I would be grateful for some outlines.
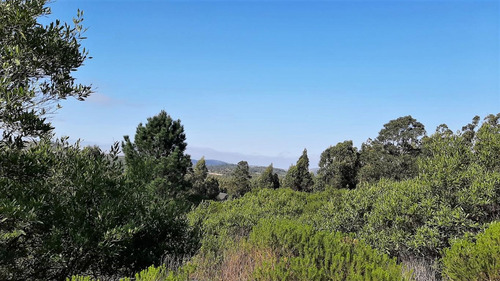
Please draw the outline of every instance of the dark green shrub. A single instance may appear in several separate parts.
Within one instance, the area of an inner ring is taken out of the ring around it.
[[[129,239],[137,233],[137,229],[128,216],[135,206],[131,204],[132,190],[125,182],[121,165],[116,160],[119,146],[115,146],[111,155],[104,154],[97,148],[80,148],[78,144],[73,146],[64,141],[52,142],[44,140],[37,144],[32,144],[28,149],[6,148],[0,149],[0,211],[2,223],[0,227],[0,278],[5,279],[35,280],[61,279],[76,273],[86,272],[115,274],[115,256],[123,250]]]
[[[118,146],[108,155],[95,148],[81,148],[63,141],[53,142],[44,140],[25,149],[3,147],[0,151],[0,258],[0,280],[46,280],[61,279],[76,274],[86,273],[96,276],[125,276],[153,264],[159,264],[164,254],[183,255],[191,250],[192,243],[183,214],[176,201],[156,200],[153,193],[148,193],[144,186],[136,186],[126,181],[121,164],[117,159]]]

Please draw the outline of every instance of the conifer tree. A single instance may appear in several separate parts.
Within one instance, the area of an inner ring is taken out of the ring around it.
[[[183,194],[189,189],[190,185],[185,177],[189,169],[192,165],[189,154],[185,154],[186,145],[184,129],[179,120],[173,120],[163,109],[158,115],[151,117],[145,125],[139,124],[136,131],[134,142],[130,140],[129,136],[124,136],[123,149],[127,166],[126,172],[129,179],[138,183],[150,185],[155,191],[159,195],[165,198],[172,197],[177,197]]]
[[[291,166],[288,171],[285,177],[284,184],[285,186],[298,191],[312,191],[314,183],[313,178],[309,170],[309,160],[307,154],[307,149],[304,149],[302,156],[298,160],[296,164]]]
[[[250,179],[251,177],[249,173],[249,164],[245,161],[240,161],[237,165],[236,169],[233,172],[231,179],[231,184],[228,190],[229,194],[234,197],[240,197],[251,190],[251,186]]]
[[[195,166],[193,170],[193,187],[195,188],[202,185],[206,179],[208,175],[208,169],[206,165],[206,162],[204,157],[201,158],[201,159],[197,161]]]
[[[208,169],[206,165],[205,157],[202,157],[196,164],[193,170],[192,177],[191,181],[193,186],[193,195],[202,199],[213,199],[218,195],[219,191],[219,185],[218,180],[212,177],[208,177]]]
[[[275,189],[279,188],[279,179],[277,174],[275,172],[273,175],[273,164],[270,164],[261,175],[258,180],[258,186],[262,188],[268,188]]]

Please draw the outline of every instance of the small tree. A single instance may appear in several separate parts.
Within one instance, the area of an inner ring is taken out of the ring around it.
[[[476,131],[475,131],[479,123],[480,119],[480,117],[476,115],[473,119],[472,122],[462,127],[462,135],[465,139],[471,143],[472,143],[476,133]]]
[[[203,193],[205,180],[207,179],[208,173],[208,169],[206,166],[206,162],[204,157],[201,158],[201,159],[197,161],[195,167],[194,166],[192,177],[193,191],[198,194],[202,194]]]
[[[309,160],[307,155],[307,151],[305,148],[302,155],[298,160],[296,164],[291,166],[288,171],[285,177],[284,182],[284,186],[285,186],[297,191],[311,191],[314,184],[313,177],[309,171]]]
[[[318,184],[324,187],[326,185],[333,186],[337,188],[356,188],[357,180],[356,178],[359,167],[359,155],[355,146],[354,148],[352,141],[345,141],[325,150],[321,155],[318,173]]]
[[[229,188],[228,187],[228,192],[231,196],[236,197],[240,197],[251,190],[250,176],[248,163],[245,161],[240,161],[237,166],[233,172],[231,179],[231,184]]]
[[[275,189],[279,188],[279,178],[277,174],[275,172],[273,175],[273,164],[270,164],[264,171],[261,175],[258,180],[258,187]]]
[[[213,199],[218,195],[219,191],[219,184],[216,178],[208,177],[208,169],[206,165],[206,162],[203,156],[196,164],[193,171],[191,178],[192,183],[193,187],[192,191],[194,196],[203,199]]]
[[[475,156],[478,162],[483,166],[489,170],[494,171],[500,172],[500,113],[495,115],[491,114],[484,118],[485,121],[478,130],[475,135],[474,144],[474,148]]]

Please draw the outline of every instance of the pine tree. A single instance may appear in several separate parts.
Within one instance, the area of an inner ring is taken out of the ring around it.
[[[193,189],[202,189],[201,187],[207,178],[208,174],[208,169],[206,166],[206,162],[204,157],[203,157],[199,160],[198,160],[193,170]]]
[[[187,145],[185,141],[186,137],[184,133],[184,129],[179,120],[174,121],[165,111],[161,111],[158,115],[151,117],[145,125],[139,124],[136,131],[134,142],[130,140],[129,136],[124,136],[123,149],[127,166],[126,172],[129,179],[141,184],[149,184],[161,197],[177,197],[185,193],[189,189],[190,184],[185,177],[189,169],[192,165],[189,155],[184,153]]]
[[[185,154],[186,145],[184,129],[179,120],[173,120],[164,110],[157,115],[148,119],[145,125],[139,124],[136,131],[134,142],[132,142],[128,136],[124,136],[123,149],[125,156],[127,182],[135,187],[136,192],[135,199],[139,207],[136,212],[141,225],[140,232],[133,239],[134,247],[128,248],[121,258],[127,263],[142,267],[158,263],[160,258],[166,254],[171,254],[175,255],[190,252],[191,239],[195,239],[185,227],[184,215],[192,205],[190,194],[191,183],[188,179],[187,174],[192,165],[189,155]]]

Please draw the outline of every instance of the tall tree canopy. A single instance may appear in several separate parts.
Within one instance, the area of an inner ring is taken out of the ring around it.
[[[388,122],[384,126],[375,140],[370,139],[362,145],[360,156],[361,168],[358,174],[359,181],[366,181],[370,182],[385,178],[400,180],[415,177],[418,172],[416,161],[421,152],[422,140],[426,133],[424,125],[410,116],[404,116]]]
[[[44,0],[25,1],[21,0],[8,0],[0,2],[0,126],[3,134],[2,143],[15,143],[20,147],[26,137],[35,138],[46,134],[51,131],[52,127],[45,117],[46,113],[52,111],[59,100],[73,97],[82,100],[89,96],[92,87],[75,83],[72,72],[78,69],[88,57],[88,53],[81,45],[84,29],[81,24],[83,20],[83,12],[78,11],[77,16],[73,21],[73,25],[62,23],[58,20],[47,25],[43,25],[36,20],[51,13],[50,8],[45,6],[48,1]]]
[[[190,238],[184,224],[184,216],[191,206],[189,200],[191,184],[187,178],[187,174],[192,165],[189,155],[185,154],[186,145],[184,129],[179,120],[173,120],[165,111],[161,111],[158,115],[151,117],[145,125],[139,124],[136,131],[134,142],[132,142],[128,136],[124,136],[123,148],[126,165],[125,174],[128,183],[136,187],[136,197],[141,209],[137,212],[142,218],[142,224],[139,233],[133,237],[133,245],[127,254],[122,256],[125,262],[143,267],[153,263],[157,264],[165,254],[180,255],[190,251],[188,242]]]
[[[474,145],[474,150],[478,158],[478,162],[479,162],[490,170],[500,172],[500,113],[495,114],[497,115],[491,114],[485,117],[485,121],[478,130],[475,136]]]
[[[426,133],[424,125],[409,115],[407,116],[401,117],[384,124],[384,128],[380,131],[376,140],[384,146],[384,150],[390,153],[399,155],[404,154],[408,154],[415,155],[419,153],[421,148],[421,140],[425,135]]]

